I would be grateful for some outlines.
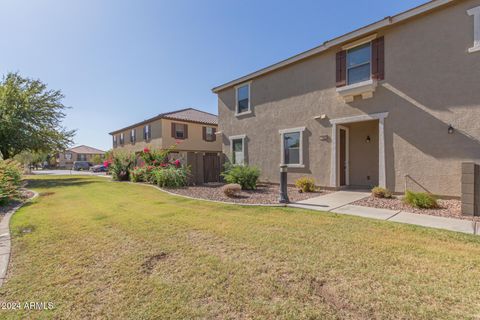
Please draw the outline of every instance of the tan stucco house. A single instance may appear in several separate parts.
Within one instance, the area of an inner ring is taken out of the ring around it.
[[[66,150],[63,152],[57,154],[57,167],[62,168],[68,169],[72,169],[74,161],[87,161],[91,162],[92,158],[97,155],[103,158],[106,152],[95,148],[83,145],[81,145]]]
[[[384,186],[396,192],[403,192],[406,184],[409,189],[427,191],[440,195],[461,196],[462,162],[480,162],[480,0],[453,1],[436,0],[379,21],[326,42],[317,47],[275,64],[214,88],[213,92],[217,94],[221,140],[224,152],[231,162],[255,165],[262,169],[262,181],[279,182],[279,164],[288,164],[289,183],[302,176],[312,176],[318,185],[334,188]]]
[[[216,182],[220,180],[222,142],[217,138],[218,126],[218,119],[216,115],[192,108],[187,108],[171,112],[163,113],[151,118],[111,132],[113,149],[131,152],[140,152],[146,148],[155,149],[165,149],[175,145],[175,152],[170,155],[174,158],[178,159],[191,167],[192,172],[195,183]]]

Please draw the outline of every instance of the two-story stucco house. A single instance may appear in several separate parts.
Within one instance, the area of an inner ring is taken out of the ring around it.
[[[81,145],[66,150],[57,154],[57,165],[59,168],[72,169],[74,161],[86,161],[91,162],[94,156],[99,156],[97,157],[103,158],[106,152],[95,148],[83,145]]]
[[[476,162],[480,160],[480,0],[453,1],[449,0],[436,0],[364,27],[326,42],[315,48],[212,89],[218,96],[219,123],[224,152],[232,162],[258,166],[262,171],[262,181],[279,182],[279,164],[288,164],[289,183],[302,176],[312,176],[318,185],[336,188],[350,186],[359,187],[384,186],[396,192],[403,192],[406,184],[412,189],[426,190],[438,195],[461,196],[462,162]]]
[[[111,132],[113,146],[113,150],[121,150],[131,152],[140,152],[146,148],[153,149],[166,149],[172,146],[176,146],[175,152],[170,155],[174,158],[178,159],[191,167],[192,172],[195,183],[218,182],[220,178],[221,164],[221,153],[222,147],[221,140],[217,139],[218,119],[216,115],[192,108],[188,108],[167,113],[163,113],[151,118]]]

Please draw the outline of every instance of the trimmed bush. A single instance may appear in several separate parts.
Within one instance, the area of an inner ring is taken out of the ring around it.
[[[414,192],[407,190],[405,193],[404,202],[414,207],[424,209],[432,209],[437,208],[439,207],[437,201],[437,199],[432,195],[427,193],[415,192]]]
[[[17,199],[20,195],[19,188],[21,187],[22,171],[22,166],[18,162],[11,160],[0,160],[0,204],[4,204],[11,200]]]
[[[378,198],[392,198],[393,195],[392,194],[388,189],[380,187],[375,187],[370,191],[372,192],[372,196]]]
[[[236,197],[241,191],[241,185],[237,184],[227,184],[222,187],[222,192],[228,197]]]
[[[175,167],[177,166],[169,166],[157,168],[152,171],[154,178],[154,182],[160,187],[174,188],[178,188],[187,186],[188,182],[188,178],[190,174],[190,169],[185,166]]]
[[[260,171],[257,167],[242,165],[227,165],[225,171],[221,174],[224,178],[227,183],[232,184],[239,184],[243,190],[255,190],[257,186],[258,180],[260,175]]]
[[[299,192],[315,192],[315,182],[313,178],[303,177],[301,178],[300,178],[295,181],[295,185],[299,190]]]

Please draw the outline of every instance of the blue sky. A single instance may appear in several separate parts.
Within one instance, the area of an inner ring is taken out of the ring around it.
[[[70,107],[64,124],[69,128],[78,130],[75,143],[106,149],[111,147],[110,131],[150,117],[159,113],[187,107],[196,107],[213,113],[217,112],[216,96],[210,91],[213,87],[319,45],[324,41],[425,2],[425,0],[351,0],[347,1],[225,0],[128,0],[0,0],[0,27],[3,32],[0,44],[0,70],[2,74],[11,71],[18,71],[24,76],[41,79],[53,89],[61,89],[66,96],[64,103]]]

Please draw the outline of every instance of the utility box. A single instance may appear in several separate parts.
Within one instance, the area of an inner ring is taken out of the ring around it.
[[[480,207],[480,195],[479,197],[480,188],[479,165],[471,162],[466,163],[462,163],[461,174],[462,174],[461,183],[461,194],[462,210],[462,214],[468,216],[479,216],[480,214],[479,205]]]

